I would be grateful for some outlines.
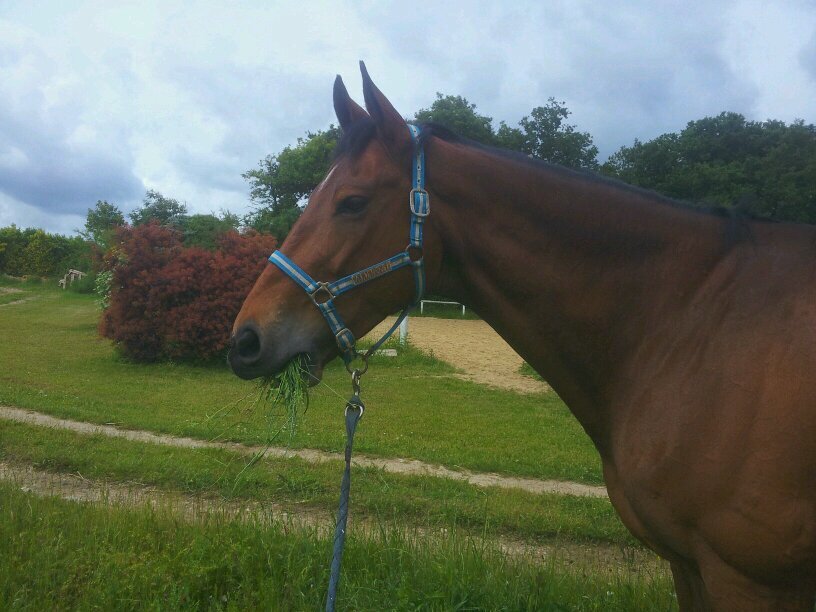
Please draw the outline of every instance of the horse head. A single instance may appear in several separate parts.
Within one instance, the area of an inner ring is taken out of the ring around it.
[[[351,99],[339,75],[334,84],[334,108],[343,133],[331,169],[309,197],[308,204],[281,247],[282,258],[309,279],[330,282],[351,275],[361,281],[357,273],[397,253],[405,254],[402,268],[374,279],[332,299],[333,306],[354,338],[360,338],[386,317],[412,303],[416,295],[411,263],[423,260],[425,270],[435,270],[439,261],[439,239],[430,227],[425,229],[422,249],[407,247],[412,218],[408,203],[412,187],[412,166],[418,146],[404,119],[373,83],[361,61],[366,111]],[[319,380],[325,364],[341,353],[336,335],[319,308],[329,295],[310,294],[282,269],[280,265],[268,265],[247,297],[234,323],[229,362],[236,375],[247,379],[276,374],[294,357],[305,354],[313,384]]]

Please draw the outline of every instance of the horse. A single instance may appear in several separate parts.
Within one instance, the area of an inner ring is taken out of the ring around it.
[[[619,182],[466,141],[436,125],[424,125],[416,143],[404,119],[373,82],[361,62],[365,110],[351,99],[339,75],[334,84],[334,107],[342,132],[334,163],[281,247],[290,259],[315,278],[337,279],[403,249],[411,222],[404,200],[412,187],[411,169],[418,145],[427,159],[427,190],[434,210],[426,217],[421,257],[430,292],[449,296],[475,310],[553,387],[597,447],[611,503],[630,533],[669,562],[681,610],[813,610],[816,593],[816,378],[809,375],[816,360],[816,227],[738,217],[710,208],[695,208]],[[229,362],[236,375],[248,379],[278,372],[296,355],[308,356],[310,378],[319,381],[324,365],[342,352],[314,302],[279,266],[269,265],[258,278],[234,322]],[[416,298],[409,265],[336,298],[336,309],[358,337]]]

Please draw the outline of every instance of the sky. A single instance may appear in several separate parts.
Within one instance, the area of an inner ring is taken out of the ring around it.
[[[331,95],[334,76],[341,73],[352,96],[362,103],[358,60],[364,60],[374,81],[405,117],[431,105],[437,92],[465,96],[482,113],[512,125],[553,96],[573,112],[568,122],[591,134],[603,160],[620,147],[682,129],[689,121],[731,110],[749,118],[816,121],[816,2],[812,0],[610,0],[378,2],[243,1],[63,2],[0,0],[0,227],[12,224],[68,234],[82,228],[88,209],[103,198],[127,212],[139,206],[148,188],[185,202],[191,213],[248,212],[248,185],[240,175],[306,133],[335,123]]]

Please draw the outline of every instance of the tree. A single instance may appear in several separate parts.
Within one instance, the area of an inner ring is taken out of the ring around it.
[[[749,122],[740,113],[724,112],[719,115],[690,122],[680,133],[667,133],[645,143],[636,140],[631,147],[623,147],[603,165],[602,172],[633,184],[655,190],[668,196],[696,203],[740,208],[753,215],[783,220],[816,223],[816,127],[798,120],[789,125],[779,121]]]
[[[510,128],[504,125],[500,130],[503,141],[515,146],[521,145],[520,151],[539,159],[573,168],[594,170],[598,168],[597,156],[598,152],[589,133],[576,131],[575,126],[564,123],[571,114],[563,102],[558,102],[550,96],[546,105],[535,108],[519,122],[520,129]]]
[[[186,217],[182,224],[182,228],[184,245],[188,247],[197,246],[211,251],[217,248],[219,239],[227,232],[237,230],[238,222],[237,216],[230,213],[226,213],[220,218],[212,214],[196,214]]]
[[[166,197],[156,190],[148,190],[145,195],[142,206],[129,214],[130,218],[134,226],[143,225],[154,219],[161,225],[170,226],[178,226],[182,224],[184,218],[187,214],[187,209],[186,204],[182,203],[175,199]]]
[[[296,146],[287,146],[276,156],[268,156],[259,162],[259,168],[250,170],[241,176],[250,183],[250,198],[257,208],[244,219],[247,225],[259,231],[275,235],[279,241],[283,240],[300,214],[303,201],[326,175],[331,165],[332,155],[340,136],[340,129],[332,126],[326,131],[309,132],[305,138],[298,138]]]
[[[104,200],[98,200],[94,208],[88,210],[84,231],[80,231],[80,235],[87,240],[97,244],[100,248],[105,249],[108,245],[112,236],[114,229],[125,224],[124,216],[119,208],[114,205]]]
[[[449,129],[458,135],[486,145],[496,145],[496,137],[492,125],[492,118],[476,112],[476,105],[471,103],[465,98],[461,96],[445,95],[437,91],[436,98],[430,108],[417,111],[415,115],[415,120],[420,123],[437,123]]]

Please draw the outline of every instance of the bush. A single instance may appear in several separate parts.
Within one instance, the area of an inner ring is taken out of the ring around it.
[[[22,230],[13,225],[0,228],[0,272],[13,276],[55,277],[62,274],[69,268],[88,270],[92,262],[92,252],[90,244],[80,237],[68,237],[57,234],[50,234],[38,229],[29,228]]]
[[[267,258],[276,245],[275,237],[253,233],[242,235],[231,231],[220,238],[218,251],[210,251],[195,247],[186,248],[182,244],[183,236],[176,230],[151,223],[146,225],[120,228],[117,234],[117,244],[106,257],[106,262],[112,274],[109,301],[100,321],[100,334],[113,340],[124,355],[137,361],[178,360],[208,360],[224,353],[228,345],[231,327],[245,297],[266,264]]]
[[[92,294],[95,292],[96,274],[90,273],[76,280],[68,285],[67,289],[73,292],[83,294]]]

